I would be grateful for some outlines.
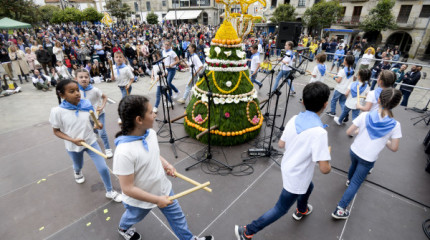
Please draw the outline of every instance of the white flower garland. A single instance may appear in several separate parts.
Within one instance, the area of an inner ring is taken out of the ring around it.
[[[220,104],[222,105],[227,103],[228,104],[233,103],[237,104],[241,102],[248,102],[252,100],[257,99],[257,91],[254,89],[248,93],[241,94],[235,95],[226,95],[214,93],[213,95],[214,95],[213,101],[216,105]],[[195,85],[192,89],[193,94],[199,99],[203,102],[208,102],[207,92],[200,89],[196,86]]]
[[[211,59],[210,57],[206,57],[206,62],[215,64],[217,63],[221,64],[225,64],[229,65],[230,64],[239,65],[243,65],[247,63],[247,60],[227,60]]]
[[[220,44],[211,42],[211,46],[218,46],[228,48],[235,48],[242,47],[242,43],[240,44],[232,45]]]
[[[206,70],[218,72],[239,72],[243,71],[248,70],[248,67],[231,67],[229,66],[225,68],[221,67],[212,67],[206,64],[205,65]]]

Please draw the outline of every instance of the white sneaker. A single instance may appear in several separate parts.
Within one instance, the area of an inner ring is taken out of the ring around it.
[[[108,158],[112,158],[113,156],[112,150],[111,149],[107,149],[106,148],[105,153]]]
[[[121,125],[122,123],[122,122],[121,118],[118,118],[118,124]]]
[[[153,112],[156,113],[158,112],[158,108],[157,107],[153,107]]]
[[[178,90],[178,92],[173,94],[172,98],[175,99],[177,99],[179,95],[179,94],[182,92]]]
[[[183,98],[179,98],[181,99],[177,100],[178,103],[183,104],[185,103],[185,99]]]
[[[85,178],[83,174],[82,175],[82,170],[78,173],[74,172],[74,175],[76,183],[81,184],[85,182]]]
[[[343,124],[339,122],[339,117],[334,117],[334,121],[337,125],[341,126]]]
[[[114,190],[113,190],[109,192],[106,192],[106,198],[112,199],[116,202],[122,202],[122,195],[117,192]]]

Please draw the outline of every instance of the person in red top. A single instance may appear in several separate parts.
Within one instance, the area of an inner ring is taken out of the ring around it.
[[[118,52],[116,51],[120,51],[122,54],[122,51],[118,44],[116,42],[113,49],[113,53]]]

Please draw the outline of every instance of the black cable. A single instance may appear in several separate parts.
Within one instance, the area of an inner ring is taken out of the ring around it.
[[[423,230],[428,239],[430,239],[430,219],[428,219],[424,221],[422,225]],[[428,225],[426,224],[429,223]]]

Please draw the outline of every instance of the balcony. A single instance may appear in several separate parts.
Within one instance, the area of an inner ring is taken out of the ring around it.
[[[358,27],[362,19],[361,20],[361,16],[345,16],[338,19],[335,24],[338,25],[352,27]]]
[[[419,19],[416,17],[398,17],[396,23],[398,28],[401,29],[413,29],[415,27],[417,19]]]
[[[340,3],[357,2],[366,2],[370,0],[340,0]]]

